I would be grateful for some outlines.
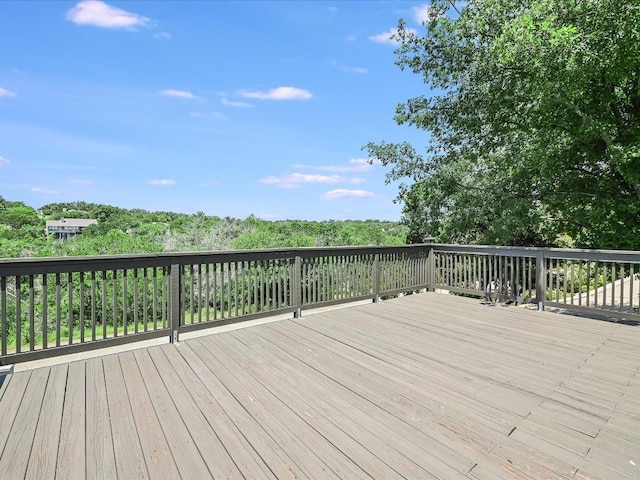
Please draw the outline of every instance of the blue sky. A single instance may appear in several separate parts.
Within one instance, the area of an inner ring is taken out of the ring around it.
[[[427,134],[416,129],[396,126],[393,117],[396,103],[427,92],[419,76],[396,68],[390,34],[402,17],[417,31],[426,6],[418,2],[320,1],[283,2],[161,1],[87,1],[2,1],[0,10],[0,195],[10,200],[21,200],[34,207],[55,202],[79,200],[152,210],[166,210],[243,218],[251,214],[267,219],[400,219],[401,206],[393,203],[398,188],[384,183],[386,167],[367,164],[361,147],[369,141],[409,141],[418,147],[426,146]]]

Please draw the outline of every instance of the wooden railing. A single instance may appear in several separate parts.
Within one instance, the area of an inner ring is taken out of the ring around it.
[[[182,332],[285,313],[299,316],[304,309],[369,299],[375,301],[388,296],[425,289],[444,291],[519,303],[534,303],[542,310],[545,305],[598,313],[640,321],[640,252],[633,252],[425,244],[396,247],[350,247],[119,256],[0,260],[0,364],[8,364],[71,352],[164,336],[177,343]]]
[[[640,321],[640,252],[537,248],[475,246],[445,245],[433,244],[433,260],[429,287],[461,294],[465,294],[521,303],[535,303],[541,311],[545,306],[556,307],[578,312],[598,313],[610,317]]]
[[[20,362],[64,353],[92,349],[167,335],[172,342],[177,342],[181,332],[290,312],[299,315],[303,309],[367,299],[372,299],[427,288],[428,246],[404,246],[400,247],[357,247],[144,255],[0,260],[0,364]]]

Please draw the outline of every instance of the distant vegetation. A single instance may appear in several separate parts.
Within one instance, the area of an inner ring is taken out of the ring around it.
[[[399,245],[405,243],[408,229],[397,222],[369,220],[363,221],[303,221],[297,220],[267,221],[251,216],[243,220],[226,217],[207,216],[202,212],[187,214],[171,212],[151,212],[139,209],[130,210],[107,205],[88,203],[80,201],[48,204],[37,210],[19,201],[9,201],[0,196],[0,258],[93,255],[196,251],[212,251],[246,249],[357,245]],[[45,220],[55,220],[61,218],[93,218],[98,220],[98,224],[87,227],[83,234],[65,243],[57,242],[44,236]]]

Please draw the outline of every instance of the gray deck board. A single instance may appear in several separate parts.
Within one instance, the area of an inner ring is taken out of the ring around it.
[[[51,368],[47,385],[34,438],[25,478],[39,480],[45,478],[55,478],[56,456],[49,454],[51,450],[57,451],[58,447],[64,402],[64,396],[68,369],[68,365],[62,365]]]
[[[640,478],[640,327],[493,304],[449,295],[421,294],[186,340],[178,346],[169,344],[13,374],[0,396],[0,479],[28,478],[279,479],[515,479],[623,480]]]
[[[119,360],[122,370],[126,373],[123,378],[131,407],[131,413],[136,426],[136,431],[139,438],[142,450],[140,454],[146,465],[150,478],[173,480],[180,476],[163,431],[160,421],[155,413],[153,402],[146,389],[144,380],[140,372],[134,356],[130,351],[119,355]]]
[[[0,460],[0,477],[5,478],[23,478],[26,473],[29,458],[41,412],[42,400],[45,394],[50,368],[35,370],[30,378],[21,403],[18,409]]]
[[[86,368],[85,362],[74,362],[69,364],[61,423],[61,428],[57,450],[56,469],[56,478],[66,479],[83,478],[86,474],[86,406],[85,402],[86,394],[85,372]]]
[[[86,361],[86,414],[85,418],[86,426],[86,470],[88,478],[110,479],[117,478],[117,472],[115,460],[114,444],[111,427],[111,416],[119,414],[114,410],[110,411],[108,402],[102,358],[94,358]],[[127,442],[125,438],[117,441]]]

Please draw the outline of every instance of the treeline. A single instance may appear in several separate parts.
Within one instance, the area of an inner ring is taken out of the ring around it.
[[[267,221],[250,215],[246,220],[227,217],[208,216],[201,212],[193,214],[135,209],[128,209],[79,201],[47,204],[36,210],[20,201],[9,201],[0,196],[0,258],[123,254],[130,253],[145,253],[301,247],[357,245],[397,245],[406,243],[408,229],[397,222],[371,220],[361,221],[348,220],[340,221],[303,221],[299,220]],[[57,220],[62,218],[94,218],[99,224],[87,227],[82,234],[66,242],[55,241],[45,236],[45,220]]]

